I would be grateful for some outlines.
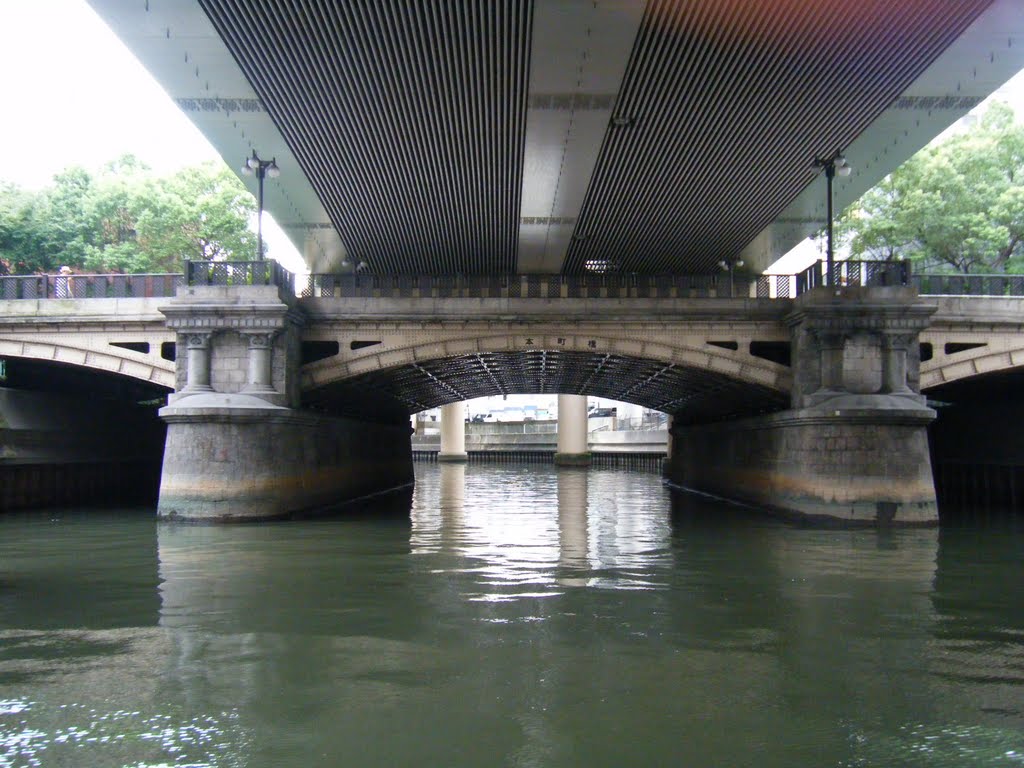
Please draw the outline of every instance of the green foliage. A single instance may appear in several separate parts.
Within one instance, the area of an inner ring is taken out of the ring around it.
[[[255,239],[247,225],[256,208],[251,195],[226,167],[209,164],[187,168],[167,177],[157,177],[133,156],[127,155],[110,163],[94,175],[81,168],[70,168],[55,176],[51,185],[35,193],[10,184],[0,184],[0,273],[53,272],[63,264],[84,272],[165,272],[181,270],[183,260],[248,259],[255,253]]]
[[[1024,125],[1015,122],[1012,109],[1004,104],[993,104],[973,129],[925,148],[869,192],[842,217],[840,232],[849,239],[854,258],[885,259],[911,259],[924,262],[928,267],[966,272],[1024,272]]]

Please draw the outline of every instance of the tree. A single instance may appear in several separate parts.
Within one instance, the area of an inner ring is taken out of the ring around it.
[[[974,128],[924,149],[891,174],[844,214],[840,227],[843,236],[849,238],[853,257],[880,259],[911,259],[960,272],[1024,272],[1024,126],[1016,122],[1011,107],[998,103],[991,106]]]
[[[255,238],[247,227],[256,207],[251,195],[226,167],[209,164],[187,168],[167,177],[158,177],[134,157],[127,155],[110,162],[94,175],[81,168],[70,168],[57,175],[50,186],[38,192],[28,192],[10,184],[0,185],[0,271],[23,273],[54,270],[65,264],[87,272],[164,272],[181,270],[182,260],[249,259],[255,251]]]

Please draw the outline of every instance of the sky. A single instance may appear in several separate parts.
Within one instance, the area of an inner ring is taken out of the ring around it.
[[[0,0],[0,71],[4,72],[2,89],[6,111],[0,123],[0,144],[5,152],[0,160],[0,178],[34,189],[46,185],[53,176],[71,164],[94,169],[125,153],[133,153],[159,173],[168,173],[190,164],[222,159],[149,74],[83,0]],[[293,271],[304,271],[299,253],[267,213],[263,228],[271,256]],[[770,270],[781,273],[796,273],[821,256],[816,246],[809,240]],[[1020,73],[1000,94],[1014,105],[1019,119],[1024,118],[1024,73]]]
[[[72,164],[94,169],[123,154],[132,152],[161,175],[208,160],[223,162],[218,153],[84,0],[0,0],[0,67],[5,114],[0,121],[0,179],[35,189],[47,185],[53,176]],[[300,254],[268,215],[264,216],[264,233],[270,255],[294,271],[302,267]]]

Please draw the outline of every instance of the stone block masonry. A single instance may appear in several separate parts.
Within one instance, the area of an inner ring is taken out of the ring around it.
[[[163,519],[223,522],[272,519],[317,511],[359,498],[412,484],[413,478],[408,422],[398,425],[332,417],[299,409],[300,329],[306,318],[291,295],[275,286],[187,286],[162,309],[169,327],[177,331],[179,348],[176,392],[159,414],[168,425],[157,514]]]
[[[158,512],[161,519],[224,522],[265,520],[318,511],[358,498],[413,484],[409,426],[374,424],[282,408],[240,407],[239,397],[210,395],[187,399],[162,414],[168,425]],[[188,401],[202,400],[201,407],[188,407]],[[226,407],[215,407],[218,396],[224,399]]]
[[[925,427],[932,416],[925,412],[897,412],[887,415],[876,412],[820,413],[793,411],[745,420],[673,429],[673,452],[666,469],[670,482],[707,493],[758,505],[806,519],[856,525],[903,524],[935,524],[938,519]]]
[[[820,289],[800,295],[786,321],[791,328],[793,356],[792,410],[751,419],[700,425],[673,425],[672,453],[665,467],[668,481],[723,497],[749,502],[806,518],[857,525],[935,524],[938,514],[926,429],[935,416],[919,393],[918,337],[936,307],[919,302],[914,290],[901,287],[858,287],[850,289]]]

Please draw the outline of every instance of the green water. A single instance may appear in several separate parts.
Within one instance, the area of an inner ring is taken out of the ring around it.
[[[1007,526],[878,532],[803,529],[699,497],[671,495],[654,475],[621,471],[472,466],[420,466],[414,498],[383,500],[334,520],[229,527],[162,525],[146,509],[115,512],[60,511],[0,517],[0,766],[899,766],[1024,766],[1024,528]]]

